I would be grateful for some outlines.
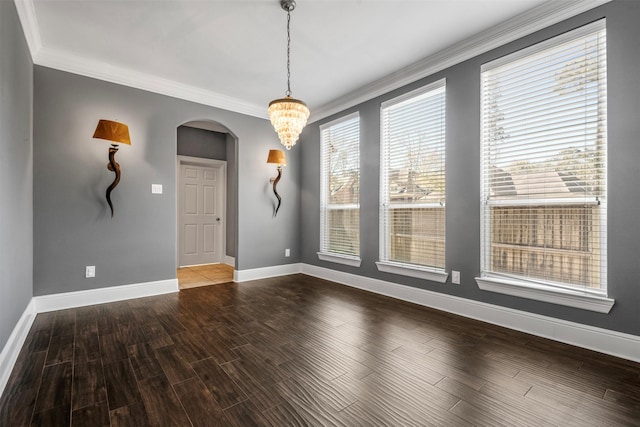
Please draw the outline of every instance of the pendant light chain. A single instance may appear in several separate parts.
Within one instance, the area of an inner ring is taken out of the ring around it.
[[[286,96],[291,96],[290,81],[290,44],[291,40],[290,35],[290,10],[287,10],[287,89]]]

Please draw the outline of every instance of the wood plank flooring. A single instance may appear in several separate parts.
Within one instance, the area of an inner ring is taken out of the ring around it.
[[[203,265],[188,267],[177,268],[177,276],[180,289],[188,289],[198,287],[231,282],[233,281],[234,268],[226,264],[210,264],[206,265]]]
[[[640,364],[596,353],[361,291],[301,274],[236,284],[230,283],[184,290],[179,293],[42,314],[38,314],[0,401],[0,426],[392,426],[640,426]]]

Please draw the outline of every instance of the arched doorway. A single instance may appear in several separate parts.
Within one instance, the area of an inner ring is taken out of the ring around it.
[[[177,128],[176,172],[177,176],[177,232],[176,263],[178,280],[181,289],[232,281],[236,261],[237,221],[237,139],[226,127],[215,121],[199,120],[185,123]]]

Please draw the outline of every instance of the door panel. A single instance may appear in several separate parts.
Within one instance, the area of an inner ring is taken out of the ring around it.
[[[185,168],[185,176],[190,179],[197,179],[198,177],[198,169],[194,167],[188,166],[184,166]]]
[[[214,225],[204,225],[204,245],[203,252],[209,254],[215,252],[215,248],[214,243],[216,240],[215,232],[216,226]]]
[[[197,185],[189,184],[185,184],[185,196],[184,209],[184,213],[188,215],[197,215],[197,201],[198,195],[197,197],[198,190]]]
[[[184,233],[184,253],[187,255],[197,255],[197,225],[191,224],[185,224],[184,227],[185,232]]]
[[[216,188],[206,184],[203,188],[203,215],[215,215],[216,201]]]

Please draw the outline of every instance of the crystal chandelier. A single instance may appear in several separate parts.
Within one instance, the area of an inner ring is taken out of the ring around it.
[[[309,109],[303,101],[291,97],[290,83],[290,12],[295,9],[295,0],[281,0],[281,8],[287,12],[287,90],[284,98],[274,100],[269,103],[268,111],[270,120],[279,137],[282,144],[289,150],[295,145],[302,130],[306,124],[310,114]]]

